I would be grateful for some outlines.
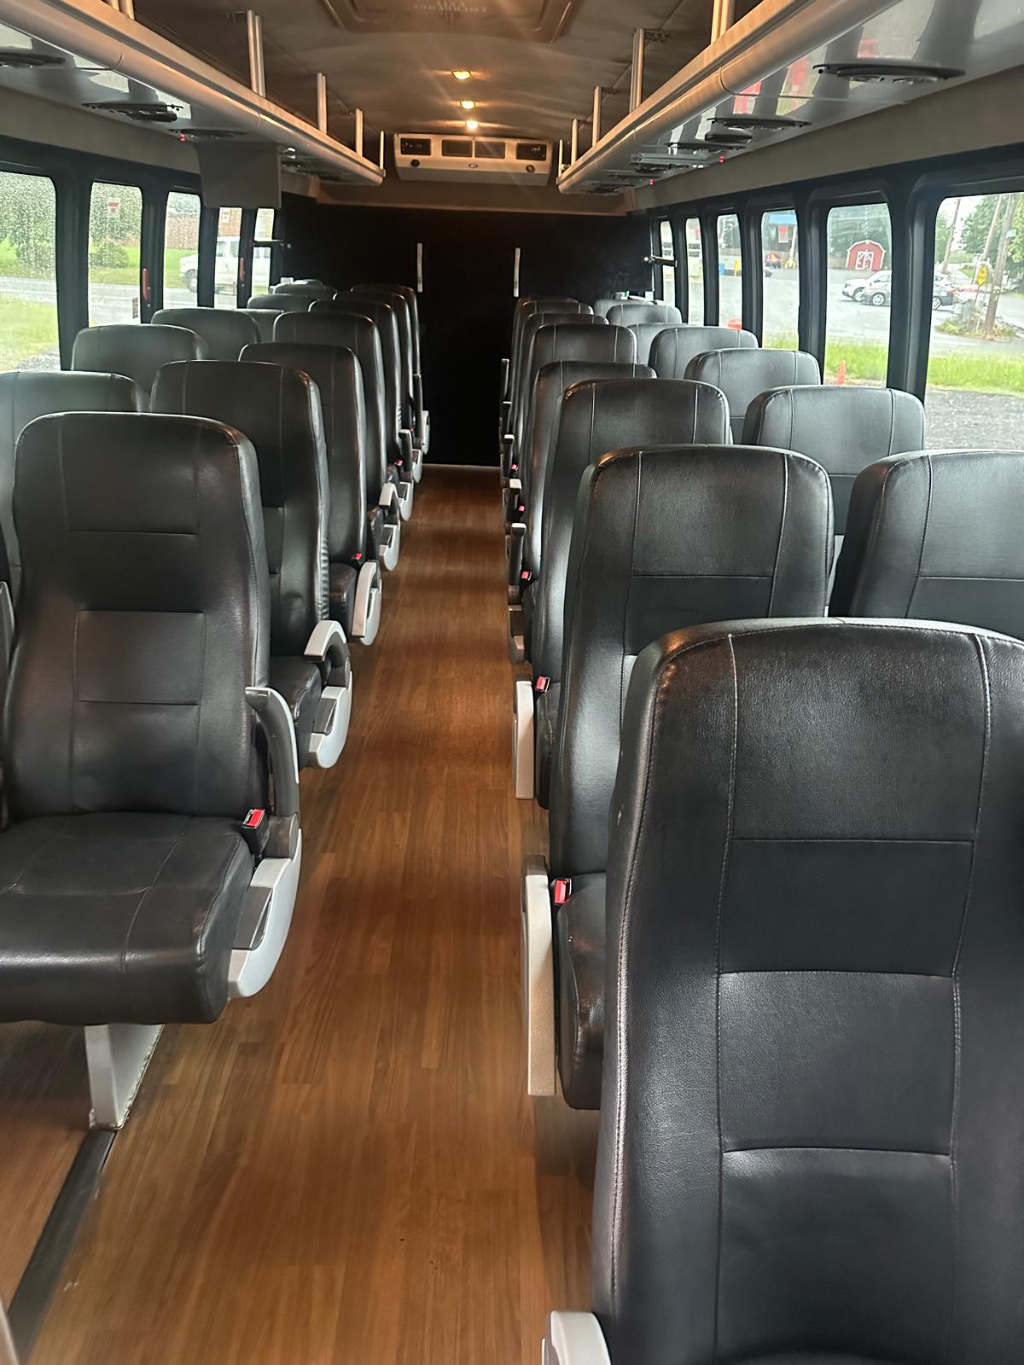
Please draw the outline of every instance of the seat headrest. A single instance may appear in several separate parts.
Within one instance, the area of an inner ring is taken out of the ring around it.
[[[853,486],[846,535],[836,574],[832,611],[838,615],[909,617],[960,622],[1024,638],[1024,538],[1020,531],[1020,510],[1024,503],[1024,453],[1012,451],[934,452],[894,455],[862,469]]]
[[[629,301],[615,303],[608,311],[607,317],[610,324],[626,326],[638,323],[652,323],[661,322],[666,326],[679,325],[684,321],[679,309],[671,305],[650,302]]]
[[[153,317],[153,325],[164,324],[188,329],[200,336],[206,348],[206,358],[220,360],[235,360],[244,346],[260,341],[259,326],[249,313],[239,310],[193,307],[176,307],[158,310]]]
[[[561,322],[544,322],[537,330],[532,342],[531,364],[534,377],[543,366],[556,360],[590,360],[632,364],[637,363],[637,347],[635,335],[627,328],[593,324],[596,320],[592,319],[587,323],[581,321]]]
[[[252,295],[248,300],[247,310],[270,310],[278,313],[287,312],[302,312],[307,311],[313,299],[309,294],[300,293],[273,293]]]
[[[326,285],[323,281],[310,279],[285,282],[272,286],[271,293],[275,295],[302,295],[312,299],[333,297],[335,291],[333,287]]]
[[[805,352],[769,349],[736,349],[706,352],[695,357],[687,364],[685,378],[715,385],[725,393],[730,406],[733,440],[742,442],[747,409],[756,397],[769,388],[820,383],[820,368],[815,357]]]
[[[680,379],[684,377],[687,366],[692,359],[705,352],[728,349],[758,349],[757,337],[748,331],[721,326],[685,325],[660,329],[651,346],[649,362],[661,379]]]
[[[72,370],[105,371],[125,375],[134,380],[147,395],[151,389],[157,372],[162,365],[175,361],[203,359],[207,353],[205,342],[194,331],[176,326],[149,324],[111,324],[82,329],[76,336],[72,352]]]
[[[855,478],[866,466],[889,455],[920,450],[924,444],[924,408],[916,396],[901,390],[848,386],[813,385],[772,389],[757,396],[748,407],[742,440],[748,444],[786,447],[806,454],[823,465],[832,480],[837,536],[845,533],[849,502]]]

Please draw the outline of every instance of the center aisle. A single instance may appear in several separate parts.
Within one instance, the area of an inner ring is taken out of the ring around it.
[[[511,669],[505,655],[504,561],[496,471],[435,466],[424,471],[398,572],[385,578],[384,624],[370,651],[354,645],[355,709],[348,745],[336,770],[303,774],[304,869],[292,935],[276,976],[262,996],[231,1004],[218,1024],[167,1029],[128,1125],[114,1147],[102,1189],[32,1358],[32,1365],[367,1365],[537,1361],[547,1310],[589,1306],[589,1211],[597,1116],[574,1114],[560,1100],[525,1097],[520,1017],[518,883],[522,854],[542,847],[542,827],[530,804],[514,800],[511,776]]]

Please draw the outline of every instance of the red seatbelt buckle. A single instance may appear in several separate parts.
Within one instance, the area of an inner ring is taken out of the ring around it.
[[[269,838],[269,822],[266,809],[262,808],[253,808],[248,811],[241,824],[241,832],[251,852],[257,857],[261,856]]]
[[[534,683],[534,689],[537,694],[544,694],[549,690],[550,684],[550,678],[546,676],[539,676]]]
[[[553,904],[557,907],[563,906],[571,896],[572,892],[572,883],[570,878],[563,879],[555,879],[552,885],[552,894]]]
[[[527,583],[531,580],[532,576],[531,571],[527,569],[521,571],[520,577],[522,582]]]
[[[352,557],[354,562],[359,563],[363,558],[363,552],[355,552]]]

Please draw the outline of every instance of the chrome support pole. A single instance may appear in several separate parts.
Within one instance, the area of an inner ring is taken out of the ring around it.
[[[363,155],[364,118],[362,110],[358,108],[354,111],[355,119],[354,142],[354,149],[359,156]]]
[[[579,151],[579,118],[573,118],[571,129],[570,154],[569,164],[572,165],[578,159]]]
[[[326,134],[328,130],[328,97],[326,75],[319,71],[316,76],[317,118],[317,125],[320,131]]]
[[[645,31],[642,27],[634,31],[630,83],[629,108],[632,113],[643,101],[644,70],[645,54]]]
[[[594,87],[592,118],[592,138],[591,147],[596,146],[600,140],[601,134],[601,100],[602,90],[600,84]]]
[[[264,53],[261,16],[253,10],[246,10],[246,26],[248,50],[250,87],[255,94],[266,97]]]

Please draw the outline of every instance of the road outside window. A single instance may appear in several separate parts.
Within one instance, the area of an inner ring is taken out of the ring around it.
[[[174,192],[168,195],[165,223],[164,256],[164,290],[163,299],[165,307],[187,307],[195,305],[198,284],[201,201],[198,195]]]
[[[829,212],[827,224],[828,269],[827,274],[825,383],[886,385],[889,345],[891,288],[891,222],[887,204],[875,204],[837,206]]]
[[[95,181],[90,195],[88,301],[90,325],[141,322],[140,262],[143,197],[139,187]]]
[[[800,288],[797,219],[794,209],[768,211],[762,216],[761,231],[763,286],[763,346],[771,348],[798,349]]]
[[[703,325],[705,315],[704,296],[705,292],[701,228],[699,220],[691,219],[685,223],[684,239],[686,244],[688,283],[688,297],[689,301],[687,321],[693,325]]]
[[[219,212],[215,265],[215,286],[214,307],[233,309],[237,307],[238,291],[238,265],[242,210],[238,208],[221,208]],[[245,289],[246,296],[258,291]]]
[[[721,215],[718,220],[719,324],[742,329],[742,266],[740,224],[736,215]]]

